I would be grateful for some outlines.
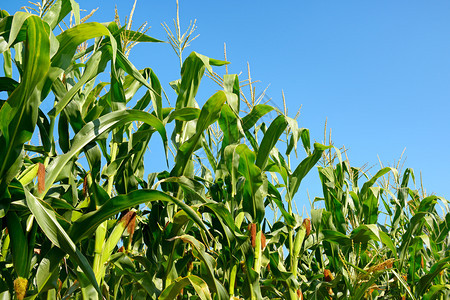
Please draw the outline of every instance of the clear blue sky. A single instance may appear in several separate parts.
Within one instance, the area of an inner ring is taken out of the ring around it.
[[[309,128],[313,139],[321,142],[326,117],[336,146],[346,145],[351,164],[355,166],[378,164],[377,154],[383,163],[392,165],[398,159],[405,147],[406,166],[415,169],[417,180],[421,170],[426,191],[450,199],[450,157],[449,153],[450,105],[450,1],[319,1],[234,1],[180,1],[180,17],[185,29],[191,19],[197,19],[199,37],[186,52],[185,56],[194,51],[218,59],[223,58],[223,43],[227,46],[230,73],[246,72],[246,63],[250,63],[253,78],[262,81],[257,87],[257,94],[270,84],[268,94],[278,106],[282,107],[281,90],[284,89],[291,117],[302,104],[299,126]],[[179,78],[178,60],[168,44],[140,44],[134,48],[130,58],[138,68],[149,67],[153,68],[174,103],[175,98],[168,85],[169,81]],[[149,1],[139,0],[133,21],[135,29],[146,20],[152,28],[146,34],[164,40],[167,36],[159,23],[165,22],[171,26],[176,13],[175,1]],[[81,0],[79,5],[88,11],[100,7],[91,20],[103,22],[113,20],[115,3],[118,7],[122,22],[131,9],[133,1]],[[0,7],[12,13],[27,1],[3,1]],[[205,81],[201,87],[200,97],[210,95],[217,87]],[[309,206],[302,195],[297,204]],[[314,174],[310,180],[318,182],[318,176]]]

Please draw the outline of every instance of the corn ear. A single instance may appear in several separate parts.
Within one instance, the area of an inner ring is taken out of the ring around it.
[[[135,222],[136,215],[136,211],[130,211],[121,218],[121,219],[116,225],[110,235],[103,248],[102,255],[102,262],[104,263],[108,260],[114,249],[120,240],[122,236],[125,229],[129,229],[131,223]],[[129,231],[130,235],[132,233]]]
[[[306,226],[305,221],[300,227],[295,237],[294,244],[294,252],[293,254],[295,258],[298,258],[304,239],[306,235]]]
[[[310,231],[310,224],[309,219],[305,219],[299,229],[295,237],[293,251],[292,256],[293,254],[293,266],[292,271],[295,278],[297,275],[297,269],[299,256],[300,252],[305,236],[306,236],[309,228]]]
[[[101,255],[99,255],[100,260],[98,263],[98,269],[94,270],[97,278],[98,282],[100,282],[104,275],[105,271],[105,264],[109,259],[114,249],[119,242],[124,232],[127,228],[131,236],[134,230],[134,226],[136,217],[136,211],[130,211],[124,215],[116,225],[110,235],[105,244],[102,243],[101,247],[102,247]]]
[[[18,178],[19,182],[24,186],[28,185],[37,175],[38,173],[39,165],[38,163],[28,167],[22,172]]]
[[[102,253],[104,241],[106,237],[107,225],[107,221],[105,221],[99,225],[96,230],[95,235],[95,247],[94,249],[95,253],[94,255],[93,270],[98,283],[100,283],[100,281],[99,281],[102,268]]]

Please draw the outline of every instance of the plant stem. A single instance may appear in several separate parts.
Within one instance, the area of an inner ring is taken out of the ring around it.
[[[231,298],[234,297],[235,285],[236,278],[237,272],[237,268],[239,267],[235,264],[232,268],[230,274],[229,292]]]

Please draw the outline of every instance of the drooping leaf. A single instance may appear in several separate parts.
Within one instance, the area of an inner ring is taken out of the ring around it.
[[[218,91],[205,103],[201,110],[200,115],[197,122],[196,129],[196,133],[188,140],[182,144],[178,150],[177,155],[175,161],[175,165],[171,172],[171,176],[176,177],[182,176],[187,166],[192,154],[196,148],[204,131],[214,122],[219,118],[219,114],[227,98],[226,94],[222,91]]]
[[[244,187],[243,204],[244,210],[250,214],[254,220],[252,222],[261,222],[264,216],[265,211],[264,200],[267,193],[267,180],[263,175],[260,168],[255,163],[255,155],[245,144],[241,144],[236,147],[236,153],[239,154],[239,166],[238,171],[245,179]]]
[[[71,257],[78,265],[82,270],[101,298],[101,292],[96,281],[94,272],[86,258],[77,248],[75,244],[56,219],[55,212],[46,207],[40,200],[36,198],[26,189],[24,189],[26,197],[26,201],[27,205],[34,216],[41,229],[49,240],[56,246],[61,249]]]
[[[220,281],[215,278],[214,269],[215,271],[216,262],[212,256],[206,252],[205,246],[193,237],[189,235],[183,235],[175,238],[180,239],[184,242],[191,244],[193,248],[194,252],[193,251],[194,256],[198,258],[201,262],[205,264],[207,274],[207,278],[204,278],[208,285],[211,289],[213,291],[217,294],[218,299],[222,300],[229,299],[229,295],[223,286]]]
[[[168,300],[175,299],[185,287],[190,285],[193,286],[199,298],[203,300],[212,299],[210,293],[209,289],[207,285],[204,280],[197,276],[193,275],[190,275],[185,277],[175,280],[172,284],[165,288],[161,294],[158,299],[163,300]]]
[[[283,115],[279,115],[275,120],[274,119],[264,135],[259,148],[258,151],[255,164],[257,166],[262,170],[264,170],[270,153],[272,149],[277,143],[281,135],[287,127],[288,123]]]
[[[141,121],[154,127],[160,134],[164,144],[167,148],[167,141],[166,132],[163,124],[154,116],[146,112],[134,110],[127,110],[121,111],[112,112],[103,116],[98,119],[88,123],[77,133],[73,140],[71,149],[66,154],[60,155],[48,166],[46,180],[44,195],[52,185],[63,168],[72,158],[88,144],[96,139],[100,135],[113,129],[114,128],[133,121]]]
[[[315,165],[322,156],[322,153],[327,149],[331,148],[331,146],[326,146],[316,143],[314,145],[314,149],[313,153],[304,159],[297,167],[289,178],[289,191],[291,199],[297,192],[301,182],[303,179]]]
[[[180,200],[170,196],[165,193],[155,190],[136,190],[127,195],[121,195],[114,197],[107,201],[95,211],[84,215],[75,221],[70,228],[69,233],[73,240],[77,242],[81,239],[89,236],[97,227],[101,223],[111,217],[125,210],[143,203],[157,201],[157,200],[175,204],[185,211],[190,218],[203,230],[207,229],[200,216],[189,206]]]

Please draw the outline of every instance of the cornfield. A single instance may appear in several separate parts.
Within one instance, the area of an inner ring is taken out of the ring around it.
[[[163,42],[116,20],[100,24],[81,17],[79,5],[73,0],[42,1],[35,11],[0,12],[0,51],[3,55],[3,74],[0,78],[0,91],[8,97],[0,102],[0,222],[1,226],[0,299],[379,299],[450,299],[450,213],[447,199],[434,195],[427,195],[416,189],[414,170],[382,167],[372,176],[350,163],[335,146],[311,142],[309,130],[298,126],[297,119],[271,105],[261,103],[255,96],[251,79],[227,73],[227,63],[192,51],[184,60],[181,54],[193,39],[194,23],[183,36],[178,27],[174,35],[166,24],[169,41],[178,56],[181,66],[180,78],[169,83],[178,96],[170,102],[157,76],[150,67],[138,70],[128,58],[133,44]],[[304,178],[310,172],[317,175],[324,194],[315,198],[307,217],[295,211],[295,197]],[[143,161],[152,138],[159,141],[161,157],[151,158],[166,161],[167,169],[158,173]],[[219,89],[207,99],[196,99],[201,82],[213,79]],[[54,105],[46,112],[41,104],[46,98]],[[39,144],[30,143],[37,135]],[[250,96],[243,90],[250,85]]]

